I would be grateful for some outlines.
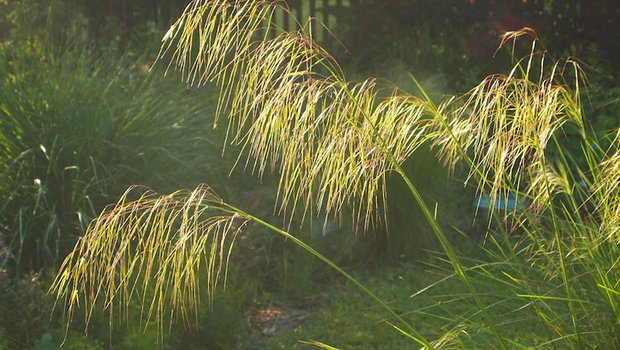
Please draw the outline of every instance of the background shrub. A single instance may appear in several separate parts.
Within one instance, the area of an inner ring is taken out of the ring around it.
[[[206,137],[211,106],[208,92],[188,89],[174,77],[165,78],[161,71],[149,72],[151,53],[130,51],[123,54],[97,52],[81,40],[79,27],[74,34],[62,30],[64,39],[50,40],[46,33],[54,33],[57,24],[64,23],[66,13],[59,15],[53,10],[63,2],[51,1],[47,8],[41,3],[1,4],[8,13],[2,20],[17,26],[0,40],[0,169],[2,176],[0,183],[0,219],[4,245],[10,253],[2,255],[3,261],[10,263],[16,275],[57,264],[71,248],[88,223],[104,207],[121,194],[129,183],[141,183],[164,189],[192,185],[215,173],[222,178],[226,173],[226,167],[213,167],[221,163],[219,146]],[[69,24],[78,21],[79,11]]]

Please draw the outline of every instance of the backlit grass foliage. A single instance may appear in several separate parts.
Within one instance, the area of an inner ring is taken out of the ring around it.
[[[586,348],[615,348],[620,327],[618,236],[620,184],[618,136],[608,139],[609,148],[601,150],[584,126],[580,103],[580,70],[575,62],[554,63],[534,44],[527,58],[516,62],[510,74],[490,76],[472,90],[436,106],[423,94],[422,98],[395,91],[386,94],[371,78],[359,83],[347,81],[336,62],[303,32],[283,34],[269,39],[262,34],[279,2],[205,0],[192,2],[165,36],[161,57],[170,56],[192,86],[212,83],[220,88],[218,115],[227,118],[229,141],[243,146],[239,162],[260,174],[270,169],[280,173],[279,200],[282,214],[341,216],[345,206],[352,209],[351,221],[364,228],[380,223],[385,200],[385,176],[393,172],[400,175],[430,224],[442,248],[446,264],[438,264],[437,269],[452,269],[445,279],[458,278],[464,286],[453,295],[464,308],[427,309],[420,318],[437,318],[446,324],[443,335],[418,333],[415,326],[419,321],[408,322],[362,285],[294,236],[224,202],[205,186],[184,194],[127,196],[92,223],[73,254],[65,262],[53,289],[59,299],[66,301],[70,317],[79,305],[89,314],[96,305],[122,312],[129,299],[136,298],[142,303],[145,320],[157,319],[161,327],[178,316],[189,317],[199,298],[198,274],[207,274],[206,291],[210,296],[224,270],[237,231],[250,221],[268,228],[298,244],[340,272],[388,310],[395,329],[426,348],[527,348],[531,347]],[[448,166],[466,166],[469,174],[467,181],[494,200],[512,193],[527,206],[519,211],[491,209],[488,238],[481,247],[487,259],[475,262],[459,253],[414,184],[401,168],[404,161],[429,139],[437,147]],[[565,128],[576,128],[578,137],[568,140],[580,144],[584,154],[569,154],[561,150]],[[514,335],[515,326],[536,324],[542,333],[530,339]],[[526,30],[505,35],[506,43],[530,32]],[[432,293],[429,287],[416,295]]]

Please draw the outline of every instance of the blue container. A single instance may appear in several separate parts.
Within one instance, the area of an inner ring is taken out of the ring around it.
[[[518,199],[515,193],[509,193],[506,195],[498,195],[493,202],[488,194],[477,195],[473,203],[474,208],[478,210],[482,209],[485,210],[490,210],[493,208],[498,210],[511,211],[515,211],[527,208],[530,204],[528,200],[522,197]]]

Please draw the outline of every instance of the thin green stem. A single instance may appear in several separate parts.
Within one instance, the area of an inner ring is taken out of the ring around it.
[[[231,209],[239,215],[245,218],[253,221],[272,231],[276,232],[305,250],[319,259],[335,270],[367,295],[377,303],[396,319],[406,327],[410,333],[412,338],[421,345],[429,349],[434,349],[436,348],[419,333],[405,320],[379,297],[371,291],[358,280],[345,271],[332,261],[298,238],[288,232],[283,230],[237,208],[230,206]]]
[[[580,345],[582,344],[574,302],[575,298],[573,291],[570,287],[564,254],[562,246],[562,241],[560,235],[560,229],[558,223],[558,217],[555,208],[551,202],[552,197],[550,184],[547,176],[544,177],[545,187],[549,200],[549,208],[551,216],[554,234],[554,240],[556,241],[558,252],[558,256],[560,264],[561,273],[565,291],[567,296],[567,301],[572,323],[576,333],[578,342]],[[541,164],[545,175],[547,172],[546,159],[543,153]]]
[[[418,204],[422,210],[433,231],[439,240],[442,247],[446,253],[456,273],[465,284],[474,298],[476,303],[486,319],[502,350],[506,348],[504,340],[497,329],[493,318],[484,305],[475,287],[467,275],[452,245],[447,238],[443,231],[439,226],[435,217],[423,198],[399,164],[395,163],[396,171],[404,181]]]
[[[455,271],[467,287],[474,298],[478,306],[489,324],[493,333],[502,349],[507,349],[503,339],[496,328],[494,320],[483,303],[476,289],[467,275],[452,246],[443,231],[439,226],[435,217],[423,198],[402,167],[386,146],[386,144],[382,137],[377,133],[375,128],[373,136],[380,142],[378,146],[387,157],[392,166],[405,182],[412,195],[422,210],[424,215],[438,239],[442,247],[448,256],[451,263]],[[342,82],[343,88],[355,102],[353,94],[346,88],[346,84]],[[367,117],[361,107],[360,110],[366,119]],[[428,95],[425,95],[428,100]],[[354,126],[356,124],[350,123]]]

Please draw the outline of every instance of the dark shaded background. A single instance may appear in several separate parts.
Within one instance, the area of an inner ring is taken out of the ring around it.
[[[352,57],[371,62],[380,58],[393,43],[415,36],[423,28],[438,40],[447,40],[472,59],[488,59],[488,51],[495,48],[498,36],[504,32],[528,26],[536,30],[550,50],[556,52],[569,51],[577,56],[592,45],[598,46],[604,58],[616,62],[620,57],[620,5],[617,0],[593,0],[589,1],[547,0],[419,0],[401,1],[351,0],[350,6],[342,7],[342,1],[337,1],[329,11],[339,13],[339,26],[336,31]],[[65,0],[84,11],[89,19],[91,30],[98,34],[120,34],[130,36],[135,27],[146,20],[172,21],[189,1],[185,0]],[[111,20],[118,22],[116,28],[109,28],[104,24]],[[292,4],[302,0],[287,1]]]

